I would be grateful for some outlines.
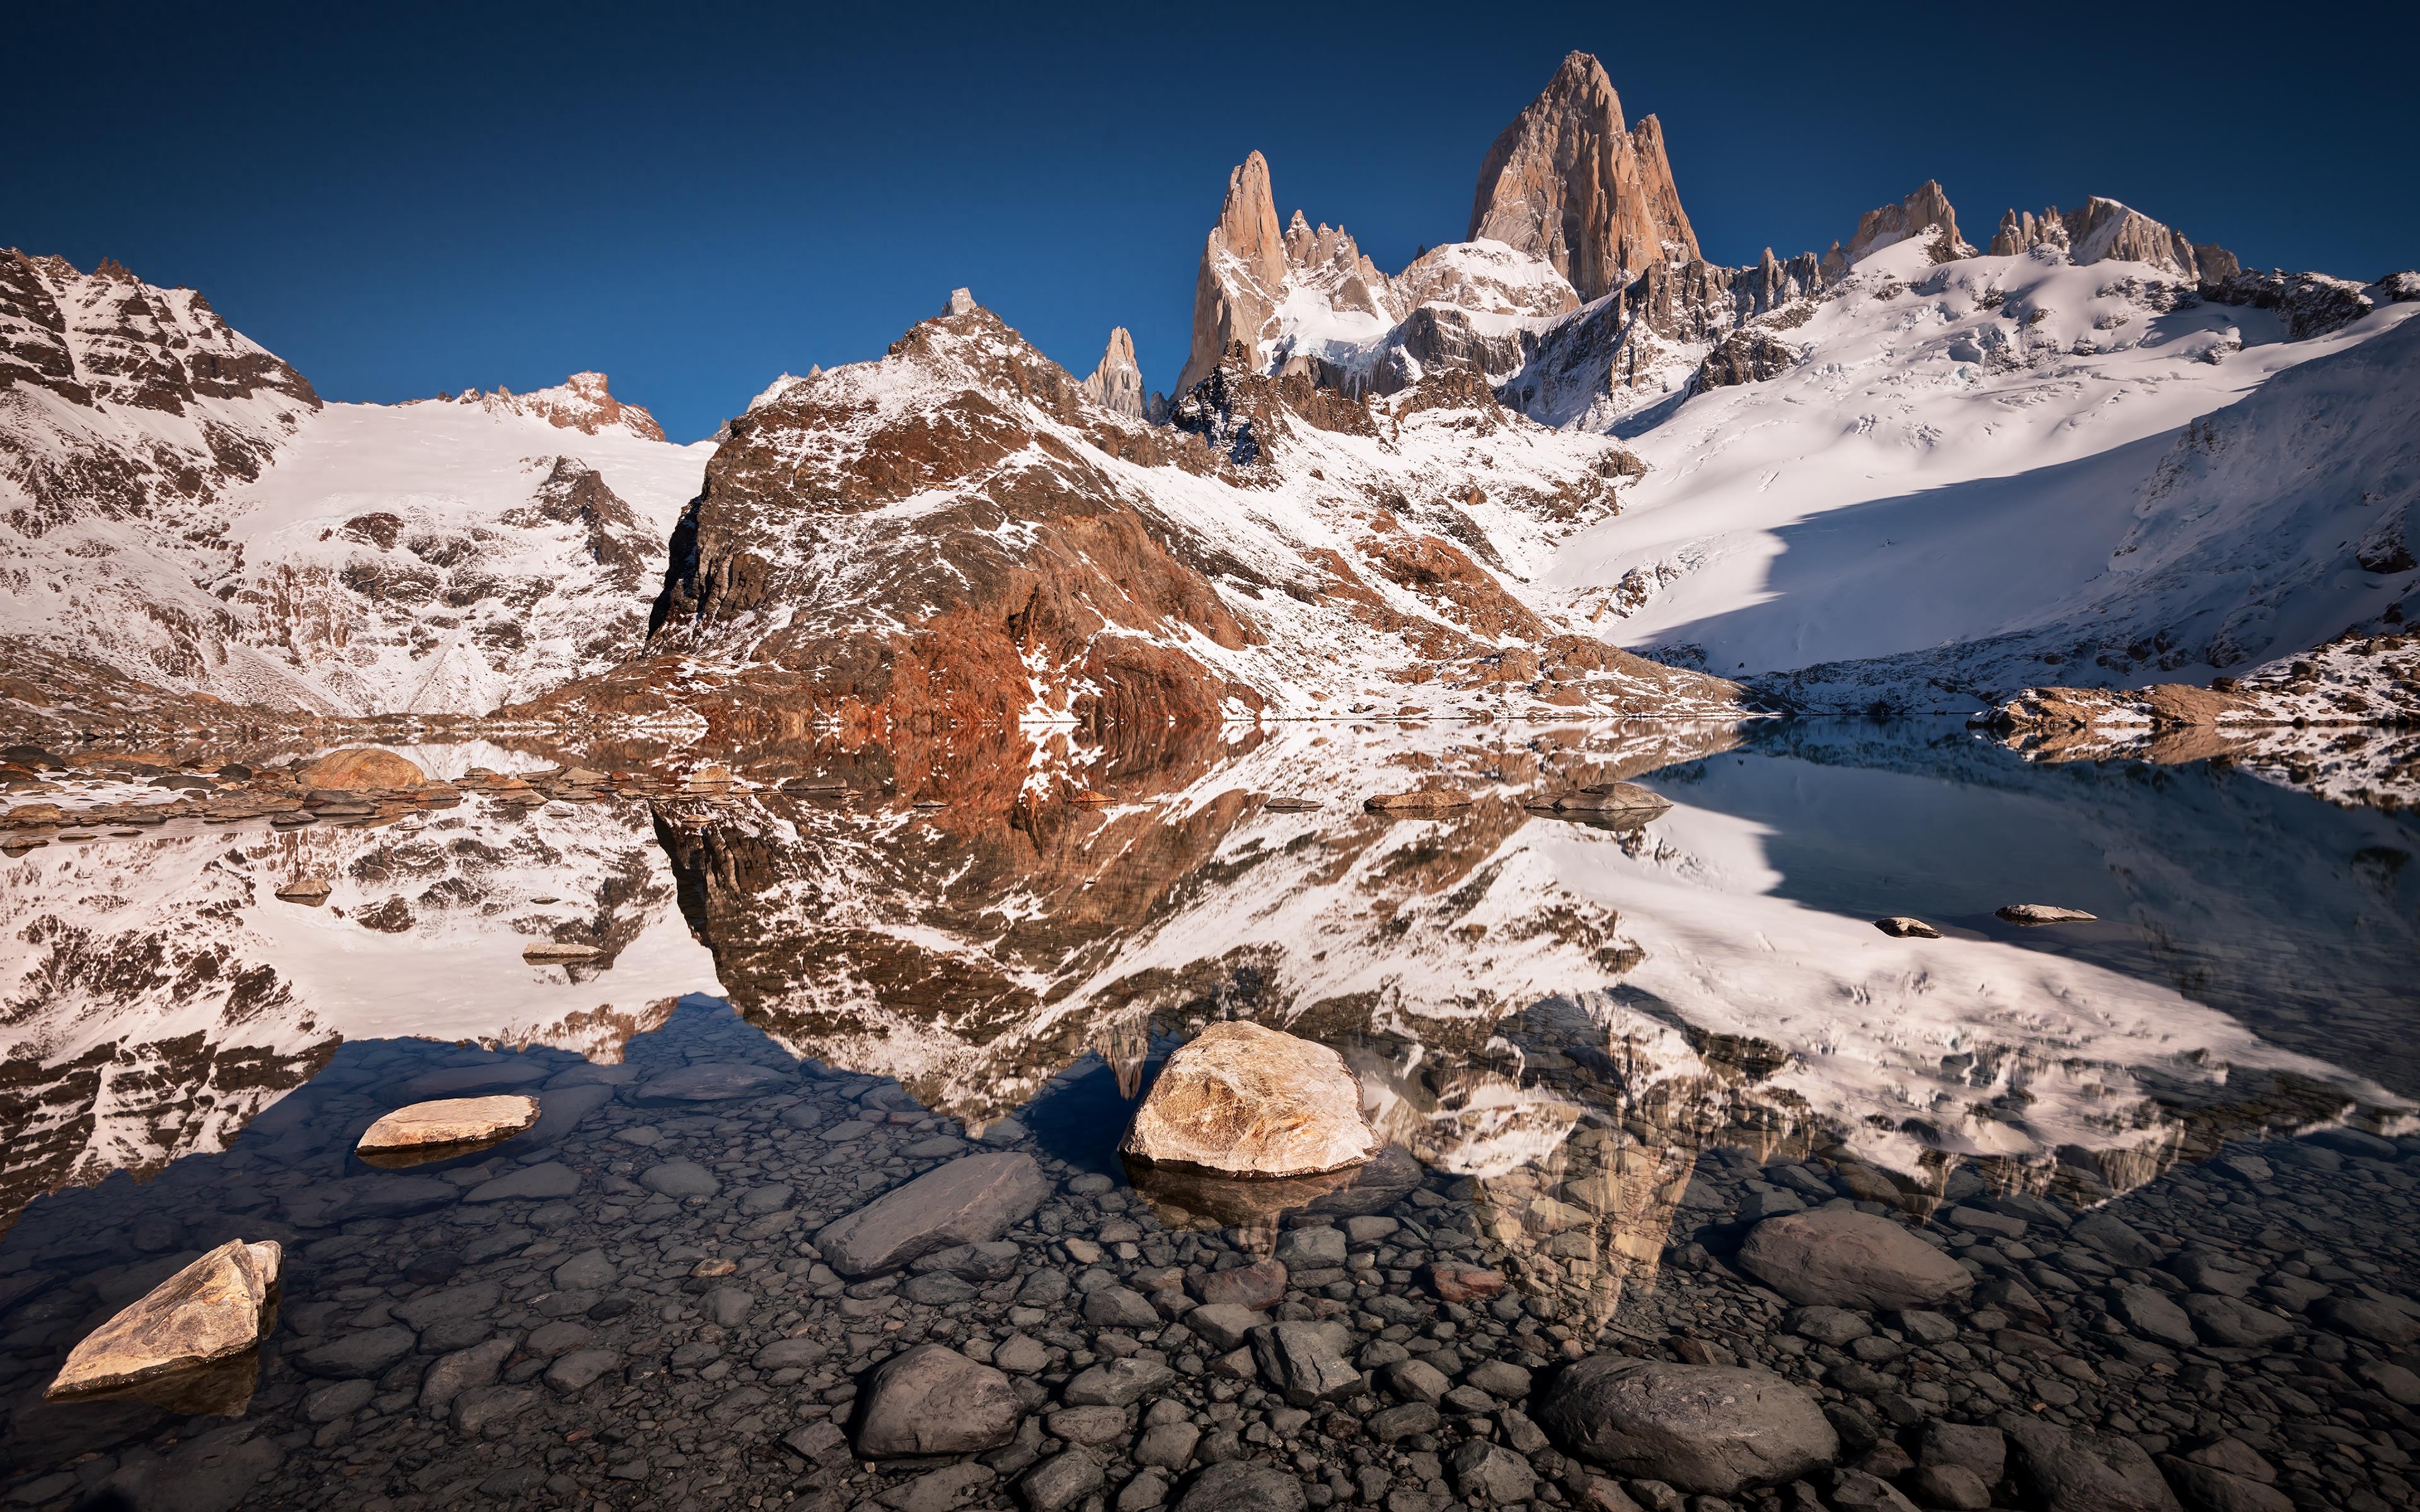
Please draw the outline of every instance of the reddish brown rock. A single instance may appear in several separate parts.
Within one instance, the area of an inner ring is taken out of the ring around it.
[[[303,788],[326,791],[354,791],[404,789],[421,787],[427,780],[426,773],[407,758],[375,747],[334,751],[306,764],[297,776]]]
[[[1450,1262],[1439,1262],[1424,1268],[1423,1277],[1433,1291],[1443,1301],[1450,1303],[1483,1301],[1502,1293],[1507,1284],[1506,1277],[1497,1271]]]

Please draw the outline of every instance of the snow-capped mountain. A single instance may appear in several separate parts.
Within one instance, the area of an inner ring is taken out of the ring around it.
[[[236,702],[322,713],[484,712],[636,651],[660,575],[663,543],[711,448],[669,446],[645,410],[615,401],[597,373],[553,389],[395,406],[323,404],[298,373],[225,325],[196,292],[147,285],[114,262],[83,275],[63,261],[8,252],[0,264],[0,647],[52,667],[85,662],[119,678]]]

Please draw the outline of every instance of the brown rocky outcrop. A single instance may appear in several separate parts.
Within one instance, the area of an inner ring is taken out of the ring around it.
[[[1932,260],[1938,263],[1974,255],[1974,248],[1960,237],[1954,210],[1938,181],[1929,179],[1899,203],[1864,212],[1844,254],[1848,262],[1854,263],[1879,248],[1920,238],[1929,239]]]
[[[1129,332],[1125,327],[1113,328],[1103,356],[1093,374],[1081,384],[1085,396],[1096,405],[1131,418],[1142,419],[1146,412],[1145,390]]]
[[[1762,381],[1776,376],[1797,363],[1800,355],[1797,349],[1763,330],[1747,327],[1722,339],[1700,363],[1694,381],[1698,392]]]
[[[1508,125],[1485,155],[1478,180],[1466,239],[1497,240],[1544,257],[1567,278],[1584,301],[1594,300],[1628,283],[1651,263],[1699,257],[1699,246],[1673,183],[1658,119],[1651,115],[1626,129],[1619,98],[1602,66],[1589,54],[1569,54],[1540,96]]]
[[[1232,344],[1240,342],[1252,351],[1266,333],[1281,298],[1287,269],[1286,246],[1278,220],[1267,161],[1255,149],[1231,173],[1218,223],[1208,235],[1198,274],[1193,315],[1191,353],[1173,392],[1181,396],[1204,378]]]
[[[492,413],[526,415],[555,426],[590,435],[615,429],[659,442],[667,438],[646,409],[623,402],[611,393],[607,374],[586,371],[571,374],[563,384],[517,394],[501,386],[489,393],[473,389],[464,391],[453,402],[483,408]]]
[[[2196,280],[2203,276],[2197,249],[2185,236],[2117,201],[2093,195],[2080,208],[2063,211],[2053,206],[2038,215],[2010,209],[2005,212],[1989,252],[1994,255],[2014,255],[2044,244],[2066,251],[2076,264],[2086,265],[2107,260],[2141,261]],[[2234,266],[2233,255],[2217,247],[2226,266]]]
[[[1339,1054],[1324,1045],[1248,1022],[1214,1023],[1171,1057],[1137,1112],[1120,1149],[1126,1156],[1152,1164],[1211,1170],[1238,1177],[1275,1178],[1322,1174],[1359,1164],[1377,1152],[1380,1142],[1362,1114],[1359,1088]]]

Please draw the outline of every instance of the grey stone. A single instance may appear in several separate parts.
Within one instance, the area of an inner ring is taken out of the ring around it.
[[[352,1379],[319,1387],[306,1394],[304,1404],[304,1419],[315,1424],[323,1424],[349,1416],[368,1403],[375,1392],[375,1386],[367,1380]]]
[[[1789,1481],[1832,1462],[1838,1451],[1838,1436],[1813,1397],[1779,1376],[1761,1369],[1677,1365],[1595,1354],[1566,1367],[1546,1391],[1536,1417],[1565,1450],[1626,1476],[1661,1480],[1686,1490],[1726,1497],[1745,1487]]]
[[[1828,1498],[1829,1505],[1837,1512],[1917,1512],[1916,1505],[1888,1483],[1870,1473],[1848,1470],[1838,1477]]]
[[[549,1162],[521,1168],[474,1187],[463,1197],[464,1202],[478,1204],[513,1199],[539,1199],[567,1197],[579,1192],[581,1181],[578,1173],[558,1162]]]
[[[326,1378],[376,1378],[412,1350],[417,1341],[412,1330],[397,1325],[350,1334],[295,1357],[296,1366],[305,1374]]]
[[[1202,1304],[1233,1304],[1261,1310],[1272,1308],[1283,1300],[1289,1278],[1287,1267],[1274,1260],[1263,1260],[1187,1279],[1187,1288]]]
[[[751,1216],[759,1216],[785,1211],[793,1201],[795,1190],[789,1183],[774,1183],[751,1189],[741,1196],[737,1205],[742,1213]]]
[[[1390,1443],[1416,1433],[1434,1433],[1441,1423],[1440,1414],[1433,1404],[1424,1400],[1409,1402],[1371,1414],[1364,1425],[1371,1437],[1381,1443]]]
[[[535,1402],[535,1394],[524,1387],[489,1385],[468,1390],[454,1397],[449,1416],[456,1430],[469,1437],[482,1437],[510,1422]]]
[[[1180,1420],[1150,1426],[1137,1443],[1134,1457],[1140,1464],[1181,1471],[1191,1462],[1202,1430],[1192,1422]]]
[[[1016,1493],[1031,1512],[1063,1512],[1105,1487],[1104,1463],[1093,1450],[1076,1446],[1044,1460],[1026,1472],[1016,1482]]]
[[[1395,1394],[1405,1400],[1434,1404],[1440,1401],[1451,1384],[1450,1380],[1423,1359],[1408,1359],[1388,1367],[1387,1383]]]
[[[1871,1335],[1872,1327],[1863,1317],[1842,1308],[1830,1306],[1812,1306],[1794,1309],[1785,1317],[1785,1325],[1792,1334],[1838,1348]]]
[[[2157,1264],[2164,1253],[2115,1214],[2101,1209],[2079,1218],[2069,1231],[2125,1268],[2143,1269]]]
[[[1166,1504],[1171,1487],[1169,1477],[1163,1470],[1156,1467],[1147,1467],[1131,1478],[1120,1491],[1114,1504],[1118,1512],[1148,1512]]]
[[[759,1097],[793,1084],[793,1078],[765,1067],[740,1062],[705,1062],[677,1069],[639,1083],[631,1099],[642,1106],[722,1102]]]
[[[1930,1307],[1967,1292],[1975,1283],[1971,1273],[1893,1220],[1849,1208],[1827,1208],[1764,1220],[1752,1229],[1738,1254],[1740,1266],[1792,1302],[1867,1310]]]
[[[1477,1388],[1497,1400],[1515,1402],[1526,1400],[1532,1387],[1532,1376],[1528,1370],[1501,1360],[1488,1360],[1471,1367],[1465,1375],[1465,1383]]]
[[[1244,1343],[1252,1330],[1266,1321],[1260,1312],[1234,1304],[1213,1304],[1195,1307],[1184,1315],[1183,1321],[1189,1330],[1206,1339],[1221,1351],[1230,1350]]]
[[[2266,1349],[2292,1335],[2294,1328],[2290,1322],[2273,1314],[2226,1295],[2196,1293],[2186,1298],[2183,1306],[2196,1331],[2209,1342],[2226,1347]]]
[[[950,1512],[990,1486],[997,1478],[997,1473],[982,1463],[964,1461],[933,1470],[915,1479],[884,1491],[878,1499],[879,1504],[895,1512]]]
[[[1174,1372],[1167,1366],[1140,1357],[1128,1357],[1094,1365],[1079,1372],[1062,1388],[1062,1399],[1069,1405],[1128,1406],[1174,1380]]]
[[[1050,1194],[1050,1184],[1032,1157],[1020,1152],[993,1152],[964,1157],[924,1174],[819,1230],[814,1242],[829,1266],[845,1277],[862,1277],[899,1268],[926,1254],[954,1245],[986,1242],[1033,1212]]]
[[[2317,1305],[2315,1311],[2333,1331],[2391,1347],[2402,1347],[2420,1335],[2420,1319],[2403,1309],[2364,1297],[2336,1295]]]
[[[1210,1465],[1193,1477],[1175,1504],[1176,1512],[1306,1512],[1309,1498],[1299,1478],[1266,1463],[1242,1459],[1232,1459]]]
[[[1535,1490],[1536,1475],[1528,1461],[1500,1445],[1485,1440],[1473,1439],[1464,1442],[1454,1452],[1450,1462],[1455,1486],[1466,1499],[1482,1504],[1505,1505],[1528,1502]]]
[[[1328,1328],[1311,1322],[1283,1321],[1253,1330],[1250,1345],[1262,1378],[1297,1408],[1347,1396],[1360,1384],[1360,1373],[1345,1359]]]
[[[1012,1335],[994,1349],[993,1361],[996,1367],[1016,1374],[1036,1375],[1047,1366],[1049,1359],[1048,1348],[1036,1340],[1021,1333]]]
[[[1094,1405],[1064,1408],[1047,1415],[1047,1426],[1052,1435],[1071,1443],[1089,1445],[1100,1445],[1125,1438],[1128,1430],[1129,1419],[1127,1410],[1115,1407]]]
[[[1345,1232],[1336,1227],[1323,1226],[1290,1229],[1281,1234],[1276,1246],[1275,1258],[1292,1271],[1330,1268],[1343,1265],[1349,1256]]]
[[[2247,1296],[2259,1280],[2258,1272],[2237,1257],[2190,1249],[2171,1263],[2170,1270],[2196,1290],[2239,1299]]]
[[[714,1288],[703,1299],[704,1312],[715,1324],[727,1329],[737,1328],[745,1322],[756,1303],[755,1294],[742,1288],[727,1286]]]
[[[1909,1478],[1910,1486],[1928,1506],[1948,1509],[1952,1512],[1979,1512],[1991,1506],[1991,1490],[1975,1472],[1955,1464],[1927,1464],[1919,1467]]]
[[[590,1349],[573,1351],[557,1358],[545,1373],[544,1379],[551,1387],[566,1395],[579,1391],[619,1366],[620,1353],[612,1349]]]
[[[1996,1486],[2006,1473],[2007,1445],[2005,1436],[1994,1427],[1954,1424],[1934,1419],[1926,1423],[1920,1446],[1919,1461],[1926,1465],[1955,1466],[1970,1472],[1986,1487]]]
[[[1161,1320],[1151,1304],[1139,1293],[1124,1287],[1112,1286],[1094,1292],[1084,1300],[1083,1314],[1086,1322],[1097,1328],[1140,1329],[1156,1329]]]
[[[677,1199],[712,1196],[720,1191],[721,1182],[711,1172],[697,1163],[682,1157],[650,1166],[639,1175],[639,1184],[650,1192]]]
[[[2180,1347],[2190,1347],[2199,1342],[2189,1316],[2166,1293],[2147,1285],[2131,1284],[2118,1288],[2113,1299],[2113,1309],[2117,1316],[2136,1333]]]
[[[2173,1456],[2165,1456],[2156,1461],[2170,1484],[2197,1512],[2293,1512],[2295,1502],[2270,1485]]]
[[[2013,1447],[2016,1476],[2047,1512],[2181,1512],[2177,1502],[2149,1456],[2131,1441],[2116,1435],[2086,1434],[2010,1412],[2001,1414],[1999,1424]]]
[[[811,1336],[795,1336],[774,1340],[758,1350],[752,1362],[757,1369],[764,1371],[808,1367],[821,1362],[829,1349],[821,1339]]]
[[[532,1357],[548,1360],[585,1346],[591,1338],[590,1331],[581,1324],[568,1321],[555,1321],[540,1326],[530,1335],[523,1347]]]
[[[975,1453],[1002,1446],[1014,1439],[1026,1407],[1005,1374],[937,1344],[923,1344],[899,1353],[876,1367],[863,1392],[853,1443],[861,1458]]]
[[[442,1415],[457,1396],[467,1390],[494,1384],[516,1346],[511,1338],[495,1338],[469,1349],[443,1355],[433,1363],[423,1378],[418,1399],[420,1408],[432,1415]]]
[[[617,1269],[602,1250],[592,1249],[576,1256],[557,1266],[552,1273],[553,1286],[563,1289],[597,1289],[610,1285],[617,1278]]]
[[[1016,1274],[1023,1253],[1019,1245],[1009,1242],[993,1242],[985,1243],[955,1245],[921,1257],[909,1268],[919,1273],[944,1273],[973,1282],[1001,1281]]]

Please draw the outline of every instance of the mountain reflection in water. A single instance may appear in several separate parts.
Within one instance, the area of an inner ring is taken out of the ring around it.
[[[408,826],[272,833],[179,825],[134,840],[54,846],[8,862],[0,924],[18,942],[0,987],[8,1043],[6,1212],[50,1189],[217,1149],[352,1040],[423,1037],[504,1051],[547,1044],[609,1061],[688,991],[715,991],[788,1052],[838,1069],[897,1077],[923,1105],[975,1131],[1016,1117],[1044,1127],[1086,1077],[1082,1114],[1059,1119],[1098,1168],[1157,1057],[1214,1016],[1252,1017],[1339,1046],[1386,1136],[1422,1165],[1457,1177],[1522,1278],[1608,1316],[1627,1279],[1649,1277],[1703,1148],[1818,1154],[1919,1208],[1966,1162],[2002,1188],[2121,1191],[2228,1139],[2347,1119],[2392,1119],[2420,1082],[2393,1026],[2408,1019],[2420,928],[2410,820],[2336,809],[2226,770],[2029,764],[1955,730],[1826,721],[1760,727],[1289,727],[1095,745],[1055,732],[865,747],[765,745],[722,758],[750,786],[727,796],[508,808],[484,798]],[[1528,807],[1595,782],[1642,778],[1677,806],[1641,827],[1599,827]],[[1143,1191],[1172,1222],[1273,1223],[1278,1192]],[[1364,812],[1367,797],[1435,785],[1468,793],[1468,806],[1402,818]],[[2027,932],[1990,917],[2009,901],[2079,904],[2105,922]],[[591,964],[534,967],[519,952],[540,938],[599,945]],[[1924,916],[1946,939],[1893,940],[1869,923],[1882,912]],[[318,909],[276,899],[275,887],[308,872],[334,885]],[[565,752],[601,768],[660,751]],[[1304,1204],[1353,1202],[1351,1186],[1295,1195]]]

